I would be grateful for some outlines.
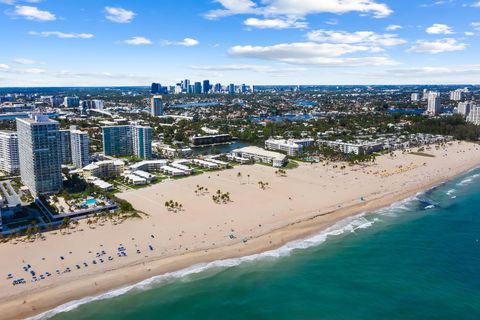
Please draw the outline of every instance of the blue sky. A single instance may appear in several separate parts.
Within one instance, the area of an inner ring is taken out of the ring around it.
[[[196,81],[209,79],[213,82],[259,84],[385,84],[480,83],[480,1],[474,0],[243,0],[0,0],[0,27],[2,39],[0,50],[0,86],[83,86],[106,85],[148,85],[152,80],[169,86],[186,78]]]

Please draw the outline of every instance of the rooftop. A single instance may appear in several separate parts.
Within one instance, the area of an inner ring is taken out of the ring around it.
[[[286,156],[280,153],[275,152],[266,150],[255,146],[249,146],[237,149],[236,149],[231,152],[236,153],[245,153],[254,154],[262,156],[272,158],[283,160]]]

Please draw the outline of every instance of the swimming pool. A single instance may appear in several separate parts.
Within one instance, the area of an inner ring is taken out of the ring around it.
[[[82,206],[91,206],[96,204],[97,202],[97,200],[92,198],[93,199],[88,199],[81,203]]]

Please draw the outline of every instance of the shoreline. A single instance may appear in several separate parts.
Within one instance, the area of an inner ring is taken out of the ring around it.
[[[421,192],[431,190],[453,179],[477,168],[480,162],[458,165],[455,169],[438,176],[426,182],[422,181],[411,187],[387,193],[381,193],[375,198],[370,198],[365,202],[350,204],[344,207],[322,212],[315,210],[305,216],[257,235],[248,240],[248,245],[239,240],[234,243],[206,249],[197,250],[165,257],[153,257],[107,270],[103,273],[94,275],[81,275],[67,282],[34,289],[4,298],[0,303],[0,311],[3,319],[19,319],[34,316],[34,319],[40,315],[58,308],[63,308],[69,305],[78,305],[81,301],[88,302],[99,297],[108,296],[110,292],[123,291],[131,287],[153,278],[161,277],[173,272],[180,272],[203,263],[209,263],[255,255],[278,249],[293,241],[305,239],[319,234],[340,221],[363,213],[367,213],[388,207],[395,203],[409,198]]]
[[[318,234],[333,226],[338,222],[365,213],[372,213],[377,210],[388,207],[400,201],[405,200],[419,193],[429,191],[479,167],[475,166],[459,173],[446,180],[442,179],[429,183],[424,189],[409,190],[401,193],[392,195],[391,198],[383,198],[370,201],[363,205],[354,206],[315,216],[305,220],[295,222],[249,241],[255,246],[247,248],[241,244],[235,244],[230,246],[213,249],[207,256],[202,252],[195,252],[173,257],[156,259],[108,271],[113,273],[130,271],[137,272],[141,269],[143,274],[129,278],[129,281],[117,287],[114,283],[123,283],[111,279],[116,278],[116,274],[102,275],[89,280],[90,284],[101,279],[107,283],[93,290],[87,289],[75,282],[56,288],[60,292],[71,291],[67,288],[76,289],[76,293],[62,299],[60,305],[53,304],[27,312],[16,312],[12,319],[29,317],[35,319],[44,317],[46,312],[54,311],[59,308],[71,310],[86,303],[96,300],[101,300],[110,296],[109,292],[121,291],[120,295],[126,293],[141,283],[176,272],[180,272],[204,263],[210,263],[232,259],[246,257],[267,252],[281,248],[291,242],[309,238]],[[323,216],[335,214],[338,215],[331,221],[318,224],[317,219]],[[276,237],[277,242],[267,245],[262,245],[264,238],[268,235]],[[12,307],[22,299],[18,298],[6,303]],[[4,310],[4,301],[0,307],[3,315],[7,315]],[[33,296],[33,300],[41,302],[41,298]],[[236,250],[238,254],[227,254]],[[154,275],[157,271],[162,273]],[[85,282],[82,278],[78,281]],[[150,277],[144,277],[149,273]],[[73,308],[69,308],[71,303]],[[147,273],[144,272],[147,267]],[[86,300],[83,304],[82,300]]]

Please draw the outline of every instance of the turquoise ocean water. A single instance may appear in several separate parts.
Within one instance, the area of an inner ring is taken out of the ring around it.
[[[60,320],[185,319],[420,319],[480,319],[480,170],[476,170],[441,186],[376,212],[351,218],[312,238],[294,242],[274,251],[241,259],[235,259],[197,266],[182,271],[148,280],[131,288],[114,291],[101,297],[87,299],[57,308],[39,318]]]

